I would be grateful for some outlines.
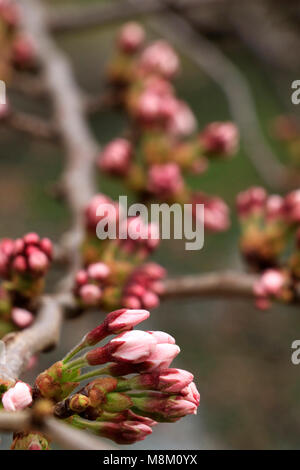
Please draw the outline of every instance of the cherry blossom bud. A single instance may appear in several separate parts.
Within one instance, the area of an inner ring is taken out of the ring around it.
[[[26,328],[31,324],[32,324],[34,317],[32,313],[25,309],[14,307],[11,312],[12,320],[19,328],[24,329],[22,328]]]
[[[14,270],[15,270],[20,273],[25,272],[27,268],[26,259],[22,256],[17,256],[14,260],[12,265]]]
[[[189,383],[186,387],[182,389],[180,393],[184,396],[184,399],[189,401],[193,403],[198,407],[200,403],[200,395],[194,382]]]
[[[139,309],[142,305],[142,304],[138,297],[128,295],[122,298],[122,305],[123,305],[128,308],[133,309]]]
[[[16,64],[23,67],[23,66],[32,65],[35,58],[35,50],[33,42],[30,38],[20,33],[15,39],[12,47],[13,59]]]
[[[208,125],[200,136],[200,140],[206,152],[216,155],[220,155],[229,156],[233,155],[237,150],[239,140],[239,136],[237,128],[233,123],[229,122],[215,122]]]
[[[157,421],[166,422],[170,422],[175,421],[189,414],[197,414],[197,405],[179,395],[167,396],[150,396],[148,397],[133,397],[134,411],[137,409],[147,416],[151,417]]]
[[[118,46],[120,50],[126,53],[130,54],[134,53],[141,47],[143,43],[145,38],[145,34],[144,30],[138,23],[134,22],[129,22],[124,25],[121,30],[118,37]]]
[[[31,389],[29,385],[20,381],[15,384],[16,385],[3,394],[2,398],[2,402],[3,406],[6,411],[12,411],[21,410],[29,406],[32,402],[32,394]]]
[[[28,433],[18,433],[14,439],[13,443],[11,447],[12,450],[49,450],[49,443],[45,437],[41,434],[37,432],[30,432]]]
[[[108,265],[104,263],[100,262],[92,264],[87,267],[87,273],[89,277],[95,280],[102,280],[106,279],[109,275],[110,273],[110,269]]]
[[[182,176],[180,169],[178,165],[174,163],[169,163],[161,165],[156,164],[151,167],[148,174],[148,182],[147,187],[150,192],[159,197],[166,198],[172,197],[181,192],[183,188],[184,184]]]
[[[271,221],[272,221],[280,219],[284,219],[285,215],[285,209],[284,200],[281,196],[277,195],[272,195],[267,198],[265,209],[266,216],[266,220]]]
[[[20,12],[18,4],[14,1],[8,0],[0,0],[0,17],[4,22],[10,26],[15,27],[18,25],[20,18]]]
[[[28,261],[29,267],[32,271],[42,273],[46,272],[48,268],[49,264],[47,256],[41,251],[37,250],[30,255],[29,254]]]
[[[86,284],[88,281],[88,277],[87,270],[86,272],[83,268],[82,270],[78,271],[75,278],[76,283],[80,286]]]
[[[288,220],[293,223],[299,223],[300,221],[300,190],[296,190],[291,192],[285,197],[285,208]]]
[[[164,343],[171,344],[175,344],[176,342],[174,338],[172,336],[165,332],[161,331],[148,331],[147,333],[151,334],[155,339],[158,345],[159,344],[166,344]]]
[[[89,306],[93,306],[97,305],[102,296],[102,290],[97,286],[93,284],[87,284],[82,286],[79,290],[79,295],[83,303]]]
[[[237,209],[239,217],[247,217],[250,215],[260,213],[264,209],[267,199],[267,194],[264,188],[258,187],[252,187],[238,194],[237,199]]]
[[[155,42],[146,48],[143,52],[140,59],[140,67],[148,73],[155,73],[163,76],[168,79],[172,78],[178,71],[179,67],[179,61],[177,55],[171,46],[164,40],[160,40]]]
[[[119,138],[114,140],[105,146],[99,157],[98,164],[100,168],[106,172],[117,175],[121,176],[126,175],[129,169],[132,155],[132,145],[127,139]]]
[[[0,276],[6,278],[9,274],[9,266],[12,254],[13,254],[14,250],[14,244],[13,240],[6,238],[5,238],[0,241]]]
[[[163,370],[150,373],[143,373],[129,379],[122,381],[122,378],[118,384],[118,390],[122,391],[131,390],[154,390],[172,394],[183,393],[183,389],[187,395],[189,392],[186,388],[190,385],[194,378],[192,374],[184,370],[178,369],[163,369]]]
[[[197,124],[196,119],[193,113],[190,108],[185,102],[177,100],[176,106],[174,111],[169,120],[167,128],[168,132],[175,137],[185,137],[190,135],[196,131]]]
[[[154,292],[148,291],[142,296],[142,302],[145,307],[145,308],[152,309],[158,307],[160,302],[159,303],[159,298]]]
[[[229,209],[225,202],[220,198],[216,196],[210,196],[204,193],[197,192],[193,195],[192,200],[192,212],[195,217],[197,217],[196,204],[204,204],[204,228],[212,232],[217,232],[224,231],[228,229],[230,224],[229,213]],[[198,221],[203,223],[203,220]]]
[[[282,288],[284,284],[284,278],[283,274],[279,271],[275,269],[267,269],[262,275],[259,281],[255,285],[254,290],[256,294],[260,296],[264,294],[267,296],[270,295],[277,296]]]
[[[86,354],[86,361],[91,365],[103,364],[107,362],[127,362],[135,364],[142,362],[148,358],[156,346],[156,340],[148,333],[138,330],[134,330],[123,333],[110,341],[106,346],[94,349]]]
[[[161,344],[157,344],[153,350],[150,355],[143,363],[143,370],[148,371],[156,371],[169,368],[169,367],[173,360],[179,353],[181,349],[177,345],[168,343],[163,343]]]
[[[135,326],[149,317],[149,312],[145,310],[137,310],[121,309],[115,311],[108,314],[102,324],[95,328],[85,336],[84,341],[85,345],[91,346],[95,345],[106,337],[111,334],[119,334],[122,332],[129,331]]]
[[[121,209],[118,204],[113,201],[108,197],[102,194],[96,194],[91,200],[85,210],[85,217],[86,225],[87,229],[95,234],[97,225],[99,221],[103,219],[104,217],[109,221],[117,223],[119,218]],[[103,215],[97,215],[97,209],[101,207],[102,204],[105,209]]]

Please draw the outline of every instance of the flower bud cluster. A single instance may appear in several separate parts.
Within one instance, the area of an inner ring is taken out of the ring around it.
[[[174,422],[189,414],[196,414],[201,399],[193,380],[193,375],[187,371],[169,367],[180,351],[173,337],[166,333],[158,331],[133,330],[134,326],[149,317],[147,310],[133,310],[123,309],[109,313],[103,323],[85,335],[79,344],[62,360],[38,376],[34,389],[34,398],[45,398],[54,401],[54,414],[57,418],[64,419],[74,426],[91,431],[101,436],[106,437],[120,444],[130,444],[146,438],[158,422]],[[116,335],[106,345],[93,348],[96,344],[112,334]],[[80,383],[90,378],[94,379],[79,390],[75,390]],[[83,373],[82,368],[93,366],[88,372]],[[78,357],[79,353],[91,347],[84,355]],[[105,365],[99,369],[94,366]]]
[[[98,165],[101,170],[110,175],[121,177],[129,188],[137,193],[141,200],[156,200],[170,203],[191,204],[199,197],[193,194],[187,183],[187,174],[203,174],[208,166],[209,160],[232,157],[237,151],[239,140],[238,130],[232,122],[216,122],[209,124],[197,135],[197,120],[188,104],[177,97],[172,81],[176,76],[180,67],[178,56],[168,42],[160,40],[142,48],[145,35],[138,24],[129,23],[122,28],[117,43],[118,54],[111,63],[109,76],[111,87],[115,92],[121,106],[129,116],[132,128],[129,139],[118,138],[110,142],[99,155]],[[229,227],[228,209],[222,201],[216,198],[203,195],[207,202],[206,227],[214,231],[225,230]]]

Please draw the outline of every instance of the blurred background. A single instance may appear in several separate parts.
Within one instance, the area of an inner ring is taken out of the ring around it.
[[[146,329],[166,330],[175,337],[182,350],[175,362],[176,366],[192,371],[201,394],[201,403],[197,416],[187,417],[175,424],[160,424],[151,437],[132,447],[152,449],[276,449],[299,448],[300,422],[300,368],[291,364],[291,343],[300,337],[300,315],[297,307],[275,306],[265,313],[257,310],[251,301],[229,300],[176,299],[164,301],[147,322]],[[299,116],[299,109],[291,104],[291,82],[300,77],[300,1],[255,0],[251,2],[199,0],[179,15],[187,19],[192,18],[193,26],[200,36],[212,44],[243,78],[255,109],[257,122],[262,131],[262,139],[276,160],[295,172],[300,162],[300,151],[295,144],[291,147],[274,133],[274,122],[281,114]],[[58,145],[29,137],[0,126],[0,236],[16,237],[29,231],[36,231],[55,240],[69,225],[69,215],[64,206],[51,197],[51,189],[59,177],[63,164],[63,153]],[[274,192],[267,174],[267,183],[255,164],[255,148],[249,149],[242,137],[242,145],[236,159],[211,165],[209,171],[202,176],[190,176],[191,187],[222,196],[232,209],[232,226],[226,233],[206,236],[204,247],[200,252],[185,251],[182,241],[164,241],[155,256],[171,276],[227,269],[244,269],[238,250],[239,231],[234,208],[236,193],[252,185],[262,185]],[[90,92],[99,92],[104,85],[105,66],[114,50],[114,38],[121,23],[113,22],[102,27],[56,35],[58,43],[71,58],[80,87]],[[209,73],[174,45],[182,59],[182,71],[176,82],[179,95],[188,102],[198,119],[200,128],[212,121],[233,119],[230,106],[221,85],[212,80]],[[24,379],[31,382],[37,374],[59,358],[89,329],[102,320],[103,315],[95,312],[65,323],[59,348],[54,352],[42,355],[38,364]],[[95,114],[89,122],[100,144],[104,144],[122,132],[124,122],[121,114],[113,111]],[[44,115],[46,111],[42,100],[28,100],[16,92],[10,92],[11,100],[18,108]],[[117,198],[125,189],[115,181],[106,177],[98,184],[101,191]],[[144,16],[140,19],[150,38],[161,37],[153,27],[150,17]],[[65,4],[87,6],[88,0],[63,2],[51,0],[49,6],[60,8]],[[49,276],[49,291],[60,274],[58,269]],[[123,4],[121,0],[103,2],[94,0],[93,3]],[[2,448],[7,448],[10,436],[2,438]],[[177,30],[177,43],[182,39]],[[242,111],[246,103],[239,102]]]

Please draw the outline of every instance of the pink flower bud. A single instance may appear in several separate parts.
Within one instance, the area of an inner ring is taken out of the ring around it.
[[[20,12],[19,7],[15,1],[7,0],[0,0],[0,17],[4,22],[10,26],[15,27],[18,25],[20,18]]]
[[[142,296],[142,302],[146,309],[152,309],[158,307],[160,302],[158,297],[154,292],[148,291]]]
[[[148,358],[152,353],[156,345],[156,341],[154,337],[148,333],[140,330],[132,330],[124,333],[111,340],[111,344],[115,347],[117,346],[116,350],[111,355],[114,360],[119,361],[123,361],[127,362],[138,363],[142,362]]]
[[[25,244],[38,244],[40,240],[40,238],[38,234],[34,232],[30,233],[27,233],[23,238],[23,240]]]
[[[35,58],[35,50],[33,41],[28,37],[24,35],[19,34],[14,41],[12,47],[13,59],[16,64],[21,66],[32,65]]]
[[[176,342],[174,338],[172,336],[165,332],[161,331],[148,331],[147,333],[151,334],[155,339],[158,345],[159,344],[166,344],[164,343],[171,344],[175,344]]]
[[[35,272],[39,272],[41,273],[45,272],[48,268],[49,264],[47,256],[41,251],[37,250],[28,256],[28,262],[30,269]]]
[[[194,382],[189,383],[184,389],[182,389],[180,393],[184,396],[184,399],[189,401],[193,403],[198,407],[200,403],[200,395]]]
[[[171,46],[164,40],[160,40],[155,42],[146,48],[143,52],[140,59],[140,67],[148,73],[152,73],[161,75],[166,78],[172,78],[177,72],[179,68],[179,61],[177,55]]]
[[[177,345],[173,344],[165,343],[157,344],[146,361],[143,362],[144,370],[149,371],[156,371],[169,368],[169,367],[173,360],[179,353],[181,349]]]
[[[108,422],[98,423],[102,427],[100,432],[101,436],[106,437],[112,440],[118,444],[132,444],[139,441],[143,440],[152,433],[151,427],[145,424],[138,421],[123,421],[119,423]]]
[[[233,123],[229,122],[215,122],[208,125],[204,130],[200,137],[200,140],[205,150],[209,153],[217,154],[221,154],[226,156],[230,156],[234,154],[237,150],[238,145],[239,141],[239,136],[237,128]]]
[[[100,300],[102,296],[102,290],[97,286],[93,284],[86,284],[81,287],[79,291],[79,294],[84,304],[88,305],[89,306],[96,306]]]
[[[148,318],[151,314],[146,310],[141,309],[135,310],[123,309],[115,312],[108,314],[105,320],[106,325],[108,330],[112,333],[119,333],[130,329]]]
[[[185,102],[177,100],[176,106],[174,111],[169,120],[167,129],[169,133],[175,137],[185,137],[190,135],[196,131],[197,124],[196,119],[193,113],[190,108]]]
[[[51,259],[53,254],[53,246],[51,240],[48,238],[44,238],[40,240],[40,244],[39,244],[41,251],[42,251],[46,254],[49,259]]]
[[[124,25],[121,30],[118,37],[118,47],[124,52],[129,54],[134,53],[141,47],[143,43],[145,38],[145,34],[144,30],[138,23],[134,22],[129,22]]]
[[[161,104],[161,96],[155,92],[151,90],[145,90],[139,97],[135,111],[136,117],[146,124],[152,124],[159,121],[163,118],[161,111],[162,111]]]
[[[87,229],[94,232],[99,221],[106,217],[109,224],[109,221],[117,223],[120,215],[121,209],[119,205],[106,196],[102,194],[96,194],[91,200],[86,208],[85,213],[86,225]],[[101,207],[102,204],[105,209],[103,215],[97,215],[97,209]]]
[[[194,376],[189,372],[181,369],[177,369],[173,368],[174,369],[170,369],[162,370],[159,375],[159,389],[169,393],[176,393],[183,392],[181,391],[193,382]]]
[[[285,197],[285,208],[288,220],[293,223],[299,223],[300,221],[300,190],[296,190],[291,192]]]
[[[163,267],[156,263],[152,262],[145,264],[143,267],[144,272],[152,279],[156,280],[160,280],[165,278],[167,274],[166,270]]]
[[[138,297],[136,297],[132,295],[128,295],[122,298],[122,305],[123,305],[128,308],[133,309],[138,309],[142,306],[141,302]]]
[[[159,197],[170,197],[174,196],[180,192],[183,188],[184,184],[181,172],[179,166],[175,163],[161,164],[163,165],[156,164],[151,167],[148,174],[148,182],[147,186],[149,191]]]
[[[265,206],[267,199],[267,194],[264,188],[258,187],[252,187],[238,194],[237,199],[237,209],[239,217],[247,217],[255,213],[261,212]]]
[[[11,314],[13,322],[20,328],[27,328],[33,321],[34,317],[32,313],[25,309],[14,307],[12,310]]]
[[[262,291],[264,291],[266,295],[273,295],[275,296],[279,294],[284,284],[284,278],[283,274],[279,271],[274,269],[267,269],[262,275],[259,282],[262,288]]]
[[[95,280],[101,280],[99,281],[106,279],[109,275],[111,270],[107,264],[100,262],[96,263],[95,263],[88,266],[87,271],[89,277]]]
[[[88,281],[88,276],[87,272],[83,269],[81,269],[81,270],[77,272],[75,279],[76,280],[76,284],[79,286],[86,284]]]
[[[204,225],[205,229],[215,232],[224,231],[228,229],[230,224],[229,213],[229,208],[222,199],[216,196],[210,196],[204,193],[197,192],[199,193],[194,194],[192,198],[192,212],[195,217],[197,217],[196,204],[204,204]],[[202,220],[198,222],[203,222]]]
[[[285,216],[285,211],[284,200],[281,196],[277,195],[272,195],[267,198],[265,209],[266,213],[266,219],[269,221],[280,219],[283,219]]]
[[[27,266],[25,258],[22,256],[18,256],[14,259],[13,264],[13,269],[20,273],[25,272],[27,268]]]
[[[3,394],[2,398],[2,402],[3,406],[6,411],[15,411],[24,409],[32,403],[32,396],[31,389],[29,385],[20,381],[15,384],[16,385]]]
[[[114,140],[104,147],[103,151],[100,155],[98,163],[99,167],[103,170],[110,173],[123,176],[128,172],[132,155],[132,147],[131,143],[127,139],[119,138]]]

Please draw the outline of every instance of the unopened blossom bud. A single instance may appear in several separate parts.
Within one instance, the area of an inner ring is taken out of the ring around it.
[[[113,201],[108,197],[102,194],[96,194],[91,200],[87,206],[85,210],[85,218],[86,228],[95,235],[98,222],[105,218],[108,222],[117,223],[119,218],[121,209],[118,204]],[[101,210],[101,205],[103,209],[103,214],[97,216],[97,209]]]
[[[83,303],[84,304],[90,306],[96,306],[99,302],[102,297],[102,292],[101,288],[93,284],[87,284],[82,286],[79,290],[79,294],[80,298]]]
[[[176,342],[174,338],[172,336],[165,332],[161,331],[148,331],[148,333],[152,335],[155,339],[158,345],[159,344],[175,344]]]
[[[109,275],[111,270],[107,264],[100,262],[96,263],[94,263],[88,266],[87,271],[88,276],[93,279],[96,280],[102,280],[106,279]]]
[[[122,305],[130,309],[137,309],[141,308],[142,304],[138,297],[136,297],[132,295],[127,295],[122,298]]]
[[[168,393],[182,393],[183,390],[186,390],[186,394],[188,393],[187,389],[188,385],[192,383],[194,376],[185,370],[175,369],[164,369],[160,371],[155,371],[151,373],[143,373],[122,382],[122,379],[118,385],[118,390],[135,390],[133,389],[142,390],[151,390],[162,391]]]
[[[266,221],[274,221],[283,220],[285,217],[285,207],[284,200],[281,196],[277,195],[272,195],[267,198],[265,208]]]
[[[21,410],[29,406],[32,402],[32,394],[31,387],[27,384],[20,381],[15,384],[16,385],[3,394],[2,398],[2,402],[3,406],[6,411],[12,411]]]
[[[159,298],[154,292],[148,291],[142,296],[142,302],[145,307],[145,308],[152,309],[158,307],[160,302],[159,299]]]
[[[79,393],[76,394],[70,398],[69,402],[69,406],[72,411],[79,414],[83,412],[89,405],[90,407],[90,401],[89,397],[86,396]]]
[[[169,368],[170,365],[175,357],[179,354],[180,350],[179,346],[174,344],[167,343],[157,344],[153,350],[150,355],[143,363],[142,371],[157,371]]]
[[[134,53],[141,47],[143,43],[145,38],[145,34],[144,30],[138,23],[134,22],[127,22],[122,28],[119,34],[118,39],[118,48],[122,51],[128,54]]]
[[[126,175],[129,169],[132,156],[132,144],[127,140],[123,138],[119,138],[114,140],[105,146],[101,153],[99,157],[98,164],[101,169],[106,172],[117,175],[121,176]]]
[[[106,346],[94,349],[89,352],[85,356],[88,364],[92,365],[103,364],[107,362],[120,362],[139,363],[145,361],[150,355],[154,349],[157,343],[154,337],[148,333],[138,330],[134,330],[123,333],[110,341]]]
[[[47,256],[41,251],[40,252],[39,250],[29,255],[28,259],[28,263],[29,267],[32,271],[40,273],[44,273],[48,268],[49,264]]]
[[[267,194],[264,188],[260,187],[252,187],[238,194],[236,203],[237,205],[237,209],[239,217],[244,218],[254,214],[260,214],[264,208],[267,200]]]
[[[25,66],[32,65],[34,61],[35,57],[35,50],[33,41],[28,37],[20,33],[14,40],[12,47],[12,51],[14,63],[21,67]]]
[[[0,241],[0,276],[4,278],[5,278],[10,275],[9,274],[9,269],[11,258],[13,254],[14,250],[14,241],[10,239],[6,238],[5,238]]]
[[[283,274],[279,271],[275,269],[269,269],[264,272],[259,280],[255,283],[254,288],[254,293],[259,296],[277,296],[280,292],[284,284],[284,278]]]
[[[14,307],[11,312],[12,321],[21,329],[26,328],[32,324],[34,318],[33,314],[29,311],[25,309]]]
[[[188,105],[183,101],[177,100],[175,109],[168,122],[167,130],[172,136],[177,137],[185,137],[190,135],[195,132],[197,124],[196,119],[192,111]]]
[[[139,97],[134,112],[137,118],[142,122],[146,124],[151,124],[159,122],[163,117],[161,113],[162,108],[161,107],[161,96],[155,92],[151,90],[144,90]]]
[[[178,72],[179,66],[179,62],[178,57],[174,50],[165,40],[160,40],[155,42],[146,48],[141,55],[139,64],[142,69],[148,73],[152,73],[161,75],[166,78],[170,79]]]
[[[123,332],[131,330],[135,326],[148,318],[150,314],[148,311],[140,309],[136,310],[125,309],[121,309],[115,311],[108,314],[102,324],[95,328],[85,336],[84,343],[88,346],[92,346],[96,344],[102,340],[106,337],[111,334],[119,334]]]
[[[203,146],[205,151],[210,154],[217,155],[230,156],[234,154],[237,150],[238,145],[239,141],[239,136],[237,128],[233,123],[229,122],[215,122],[208,125],[204,130],[200,136],[200,141]]]
[[[148,174],[148,180],[147,189],[156,196],[160,198],[167,198],[172,197],[176,195],[182,191],[184,184],[182,176],[180,169],[178,165],[174,163],[169,163],[161,165],[156,164],[151,167]]]
[[[16,27],[18,25],[20,18],[20,12],[18,4],[14,1],[10,0],[0,0],[0,19],[1,19],[8,25],[12,27]]]
[[[220,198],[216,196],[210,196],[204,193],[196,192],[192,197],[192,213],[194,217],[198,216],[196,208],[198,204],[204,204],[204,228],[212,232],[217,232],[224,231],[228,229],[230,224],[229,209],[225,202]],[[200,223],[203,223],[203,220],[199,220]]]
[[[300,221],[300,190],[296,190],[291,192],[285,197],[285,209],[287,217],[288,220],[293,223],[299,223]]]
[[[187,415],[197,413],[197,405],[187,400],[181,395],[161,396],[148,394],[151,396],[140,396],[142,397],[134,396],[132,399],[134,405],[133,409],[134,413],[139,411],[153,419],[160,422],[173,422]]]
[[[132,401],[130,397],[123,393],[116,392],[112,392],[107,394],[102,404],[103,410],[105,411],[114,413],[129,409],[132,407]]]
[[[184,399],[189,401],[193,403],[198,407],[200,403],[200,395],[199,391],[198,391],[195,383],[193,382],[192,382],[189,384],[184,388],[180,391],[180,394],[184,396]]]

